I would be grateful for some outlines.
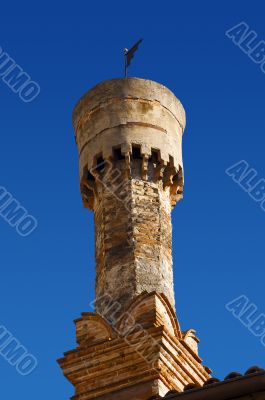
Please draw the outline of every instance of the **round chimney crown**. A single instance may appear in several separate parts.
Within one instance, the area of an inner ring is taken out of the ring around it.
[[[79,153],[80,175],[82,179],[85,173],[97,165],[98,160],[108,160],[112,158],[115,150],[119,149],[122,155],[132,154],[133,147],[138,147],[141,155],[145,157],[151,157],[152,152],[156,152],[160,162],[165,165],[169,165],[178,171],[183,169],[182,156],[182,136],[185,126],[185,112],[183,106],[171,91],[164,86],[154,81],[137,78],[123,78],[103,81],[87,92],[78,102],[73,113],[73,121]]]

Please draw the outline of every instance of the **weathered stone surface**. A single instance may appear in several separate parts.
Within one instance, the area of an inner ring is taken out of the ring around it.
[[[107,178],[109,171],[102,172],[96,181],[97,189],[94,202],[96,250],[96,294],[97,298],[96,309],[100,314],[104,306],[103,295],[108,294],[114,301],[121,303],[121,312],[133,298],[144,291],[151,292],[155,290],[166,295],[173,307],[174,305],[172,255],[172,237],[170,188],[164,188],[163,181],[155,179],[155,173],[152,161],[148,162],[148,177],[145,181],[141,177],[142,160],[132,159],[130,164],[131,168],[130,178],[126,178],[125,160],[113,161],[112,169],[119,172],[119,177],[113,185]]]
[[[73,119],[76,137],[80,158],[80,173],[82,177],[84,168],[90,169],[93,165],[95,156],[102,154],[103,158],[107,159],[112,156],[113,148],[121,146],[123,153],[131,152],[132,144],[136,144],[140,146],[143,153],[151,155],[152,149],[159,149],[162,160],[166,163],[170,161],[168,156],[171,156],[175,167],[182,166],[182,160],[181,143],[183,131],[185,127],[185,112],[180,102],[168,88],[156,82],[137,78],[128,78],[126,79],[115,79],[103,82],[97,85],[81,98],[75,108],[73,115]]]
[[[175,315],[173,283],[171,210],[182,197],[183,187],[182,138],[185,122],[185,112],[179,100],[165,87],[155,82],[136,78],[110,80],[99,84],[82,97],[75,108],[73,117],[80,164],[80,185],[84,206],[94,211],[96,256],[96,286],[95,313],[84,313],[76,322],[77,349],[70,351],[59,361],[65,375],[75,387],[74,400],[100,399],[105,400],[148,400],[151,396],[164,395],[170,390],[180,392],[189,384],[202,385],[209,377],[210,370],[202,365],[198,353],[198,341],[193,330],[182,332]]]
[[[96,289],[96,310],[100,312],[104,304],[101,299],[106,293],[111,296],[114,302],[119,302],[122,310],[137,295],[146,290],[165,293],[174,308],[172,264],[172,243],[171,208],[182,198],[183,180],[182,150],[181,146],[182,136],[185,125],[185,112],[179,100],[165,87],[155,82],[134,78],[113,80],[101,83],[81,98],[74,111],[74,124],[80,159],[81,190],[85,206],[93,210],[95,214],[96,261],[97,266]]]

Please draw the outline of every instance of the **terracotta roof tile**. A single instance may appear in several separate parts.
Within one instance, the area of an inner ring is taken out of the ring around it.
[[[264,394],[264,400],[265,398],[265,370],[256,366],[253,366],[246,371],[244,375],[242,375],[237,372],[231,372],[225,377],[223,381],[220,381],[216,378],[211,378],[205,382],[204,386],[200,387],[193,383],[188,384],[184,389],[184,391],[179,393],[173,390],[169,391],[165,396],[164,399],[189,400],[226,400],[233,399],[236,397],[240,399],[241,396],[252,395],[255,393]],[[162,399],[162,396],[154,397],[154,396],[147,400],[155,400]]]

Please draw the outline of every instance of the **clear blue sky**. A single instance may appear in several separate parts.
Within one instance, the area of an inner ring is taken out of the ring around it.
[[[224,172],[227,168],[243,158],[257,171],[260,178],[265,178],[264,153],[265,118],[264,107],[265,73],[225,35],[225,31],[243,20],[265,41],[264,16],[264,2],[221,1],[151,1],[47,2],[6,2],[1,7],[0,45],[41,87],[40,95],[31,103],[25,103],[0,79],[1,125],[0,166],[2,174],[0,182],[38,221],[38,228],[30,237],[22,238],[4,220],[0,218],[2,277],[0,283],[0,321],[38,360],[38,368],[28,376],[22,376],[0,356],[1,397],[7,399],[25,398],[29,400],[68,399],[73,393],[73,389],[63,376],[55,361],[66,351],[75,347],[74,326],[72,321],[88,308],[94,294],[94,268],[93,215],[83,208],[79,192],[78,161],[71,120],[73,106],[81,95],[101,80],[123,76],[123,48],[130,46],[141,37],[145,39],[130,68],[130,75],[155,80],[168,86],[183,103],[187,113],[187,126],[184,136],[183,150],[185,171],[185,197],[173,212],[174,275],[177,310],[182,329],[195,328],[200,339],[200,356],[214,371],[214,376],[222,378],[232,370],[243,372],[254,363],[265,367],[265,348],[255,336],[226,310],[225,303],[244,293],[256,305],[259,313],[265,313],[264,294],[264,231],[265,215],[260,206]]]

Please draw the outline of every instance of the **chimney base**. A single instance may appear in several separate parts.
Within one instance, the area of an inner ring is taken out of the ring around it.
[[[153,396],[164,396],[170,389],[181,393],[187,384],[192,383],[201,386],[210,376],[210,371],[208,367],[202,366],[201,361],[197,353],[197,345],[198,341],[193,330],[181,332],[174,311],[164,295],[154,292],[150,293],[143,293],[133,300],[124,314],[115,321],[115,304],[108,303],[113,310],[111,321],[110,317],[110,308],[106,309],[109,320],[105,320],[104,315],[93,313],[83,313],[81,318],[75,321],[77,338],[79,345],[77,349],[65,353],[64,357],[58,361],[66,377],[75,386],[75,394],[71,399],[76,400],[87,400],[91,399],[110,400],[126,400],[130,399],[139,400],[146,400]]]

